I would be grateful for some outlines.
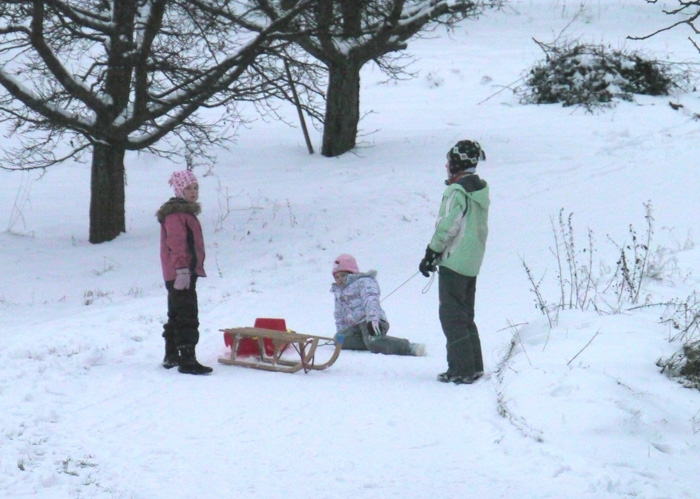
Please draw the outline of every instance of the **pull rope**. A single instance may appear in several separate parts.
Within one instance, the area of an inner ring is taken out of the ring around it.
[[[418,275],[420,271],[418,271],[402,283],[396,288],[381,299],[380,302],[381,303],[405,285],[417,275]]]
[[[430,273],[430,277],[427,283],[422,290],[422,294],[426,294],[429,290],[433,283],[435,278],[435,273],[434,271]]]

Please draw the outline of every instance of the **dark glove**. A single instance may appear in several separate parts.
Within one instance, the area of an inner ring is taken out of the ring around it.
[[[437,268],[437,262],[439,261],[441,254],[434,251],[428,246],[424,257],[419,265],[419,270],[425,277],[429,277],[429,272],[434,272]]]

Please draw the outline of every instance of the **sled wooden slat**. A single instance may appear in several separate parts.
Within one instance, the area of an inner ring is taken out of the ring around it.
[[[223,364],[240,366],[271,371],[292,373],[304,369],[305,373],[311,370],[322,370],[332,365],[337,360],[342,346],[332,338],[301,334],[294,332],[252,327],[239,327],[219,330],[230,336],[232,343],[231,354],[227,357],[222,357],[217,360]],[[242,338],[251,338],[257,341],[260,354],[252,357],[238,358],[237,352],[239,343]],[[324,342],[320,345],[330,344],[334,346],[334,350],[329,359],[323,363],[317,363],[315,357],[320,340]],[[296,353],[300,360],[281,358],[283,347],[288,344],[287,352]],[[273,346],[273,355],[267,355],[264,346],[264,339],[272,340]]]

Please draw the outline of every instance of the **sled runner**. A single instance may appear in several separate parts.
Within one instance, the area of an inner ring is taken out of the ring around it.
[[[272,371],[292,373],[303,369],[306,373],[310,370],[322,370],[332,365],[340,355],[341,345],[332,338],[301,334],[291,331],[284,331],[255,327],[239,327],[235,328],[221,329],[226,339],[226,343],[231,345],[231,351],[228,357],[219,358],[218,361],[223,364],[240,366]],[[241,357],[238,352],[238,346],[241,341],[249,339],[257,341],[259,350],[258,355],[251,357]],[[316,363],[317,348],[324,345],[333,345],[334,349],[329,359],[323,363]],[[285,359],[280,357],[285,347],[288,354]],[[270,342],[272,346],[272,354],[268,354]],[[264,348],[267,342],[268,348]]]

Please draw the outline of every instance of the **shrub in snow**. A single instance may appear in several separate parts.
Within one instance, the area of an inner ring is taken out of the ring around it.
[[[674,300],[667,304],[667,309],[661,321],[669,324],[675,333],[671,339],[682,343],[682,348],[668,359],[659,359],[657,365],[662,368],[662,372],[666,372],[685,386],[692,388],[700,389],[700,297],[694,292],[684,300]]]
[[[681,88],[681,82],[688,79],[687,71],[673,71],[670,64],[648,59],[635,52],[628,53],[605,46],[574,43],[553,44],[549,45],[534,40],[545,51],[546,59],[528,71],[524,85],[518,88],[522,103],[534,104],[561,103],[565,106],[580,105],[590,110],[597,107],[610,106],[615,98],[629,101],[633,100],[633,94],[643,94],[656,96],[667,95],[675,88]]]
[[[683,345],[682,349],[677,352],[668,359],[659,359],[657,365],[662,368],[660,372],[665,372],[684,386],[689,388],[700,389],[700,341],[696,341],[691,343]]]
[[[696,387],[700,387],[700,342],[697,341],[691,344],[688,344],[683,347],[683,351],[685,355],[686,363],[680,368],[680,374],[694,381]]]
[[[617,248],[619,256],[614,272],[610,275],[595,275],[593,256],[595,252],[593,231],[588,229],[586,246],[579,250],[574,233],[573,212],[565,217],[563,208],[559,211],[558,223],[551,219],[554,241],[554,245],[551,251],[556,260],[556,287],[559,291],[556,301],[546,300],[541,287],[541,280],[536,279],[531,269],[523,259],[522,263],[535,298],[536,307],[546,316],[551,328],[557,324],[559,311],[578,309],[584,311],[592,308],[599,312],[620,313],[625,305],[635,305],[640,301],[643,285],[648,278],[649,264],[649,250],[654,231],[651,201],[644,203],[645,210],[646,230],[643,235],[638,235],[636,230],[630,223],[629,230],[631,240],[620,245],[609,239]],[[657,274],[657,279],[664,276]]]
[[[551,251],[556,261],[556,286],[550,289],[558,289],[558,295],[555,300],[548,300],[545,296],[541,278],[537,279],[526,262],[522,261],[537,307],[547,318],[551,329],[557,325],[560,311],[576,309],[583,310],[593,309],[600,313],[621,313],[626,305],[630,306],[627,311],[649,307],[664,306],[665,310],[659,322],[668,324],[674,333],[669,339],[682,347],[668,359],[660,358],[656,363],[664,373],[688,387],[700,389],[700,296],[694,293],[684,299],[675,299],[665,303],[648,304],[649,296],[644,297],[645,305],[638,305],[643,296],[642,291],[648,279],[664,280],[667,276],[662,269],[672,270],[672,268],[657,267],[652,277],[650,273],[649,249],[654,231],[651,201],[644,203],[645,210],[646,230],[641,237],[630,223],[629,230],[631,241],[619,245],[611,240],[618,250],[620,255],[612,275],[594,275],[593,255],[596,250],[592,230],[588,230],[588,245],[579,251],[574,235],[573,212],[566,217],[562,208],[559,213],[558,223],[552,219],[554,245]],[[601,262],[601,270],[610,268]]]

